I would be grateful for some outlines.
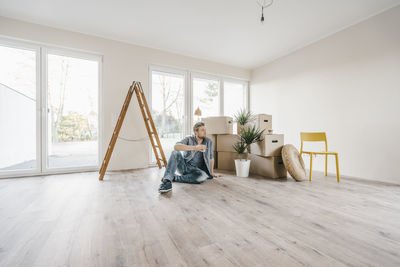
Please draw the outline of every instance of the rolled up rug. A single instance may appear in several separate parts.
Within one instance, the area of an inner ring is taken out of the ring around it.
[[[306,172],[304,162],[299,152],[294,145],[290,144],[288,144],[283,146],[282,151],[282,157],[285,167],[291,176],[297,181],[301,181],[305,179],[306,179]]]

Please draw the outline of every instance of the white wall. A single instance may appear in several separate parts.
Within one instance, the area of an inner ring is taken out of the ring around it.
[[[102,145],[104,154],[110,140],[114,126],[111,121],[118,116],[129,86],[134,79],[142,82],[146,95],[148,88],[148,68],[149,64],[172,66],[185,69],[189,69],[248,80],[250,76],[250,70],[243,69],[157,50],[110,40],[48,27],[0,17],[0,35],[7,36],[65,47],[95,52],[103,55],[103,117],[104,127]],[[149,141],[129,142],[118,139],[108,170],[142,168],[148,166]],[[133,98],[120,135],[130,139],[138,139],[146,137],[147,133],[138,107],[136,98]]]
[[[400,105],[400,7],[394,8],[344,30],[264,66],[253,70],[251,82],[251,108],[255,113],[273,113],[273,127],[276,131],[285,133],[285,143],[291,143],[300,148],[300,131],[327,131],[328,149],[339,152],[340,170],[343,175],[389,182],[400,183]],[[324,171],[323,157],[318,157],[312,169]],[[333,157],[329,162],[328,172],[335,173]],[[308,158],[304,161],[309,164]]]

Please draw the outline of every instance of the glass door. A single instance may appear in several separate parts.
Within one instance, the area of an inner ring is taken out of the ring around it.
[[[166,70],[159,70],[151,69],[151,101],[152,117],[154,121],[166,159],[168,160],[174,147],[175,143],[183,138],[185,134],[185,129],[187,116],[185,116],[186,111],[185,88],[186,74],[182,72],[177,72]],[[152,148],[150,147],[151,159],[152,164],[156,162],[155,156]]]
[[[52,49],[22,41],[0,38],[0,177],[13,177],[47,173],[61,173],[67,171],[82,171],[97,170],[99,166],[100,145],[99,104],[100,90],[101,56],[92,54],[76,52],[64,49]]]
[[[39,70],[39,47],[22,44],[18,44],[0,40],[0,149],[0,176],[26,175],[36,173],[40,171],[40,109]]]
[[[99,162],[99,109],[98,105],[99,93],[99,69],[100,59],[95,57],[84,55],[62,52],[64,51],[45,50],[44,57],[47,64],[46,72],[46,122],[44,127],[46,140],[44,169],[66,169],[71,168],[78,169],[84,167],[97,167]]]

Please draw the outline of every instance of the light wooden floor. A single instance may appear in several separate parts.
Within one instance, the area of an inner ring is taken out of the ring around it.
[[[157,190],[163,170],[152,168],[128,172],[109,173],[103,182],[98,181],[96,173],[60,175],[32,178],[0,179],[0,266],[218,266],[400,266],[400,187],[365,183],[343,179],[339,185],[334,177],[315,176],[312,183],[306,182],[297,183],[290,179],[278,181],[253,178],[240,178],[229,175],[198,185],[173,183],[173,192],[160,196]]]

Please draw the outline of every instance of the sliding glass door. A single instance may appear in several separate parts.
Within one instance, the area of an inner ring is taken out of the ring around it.
[[[101,57],[96,55],[75,52],[62,49],[52,49],[28,43],[5,39],[0,39],[0,177],[9,177],[80,170],[97,170],[99,163],[99,108]]]
[[[38,60],[39,52],[39,48],[33,46],[21,45],[16,45],[5,41],[0,43],[0,149],[0,174],[16,172],[23,173],[34,173],[38,171],[40,167],[39,148],[40,141],[39,137],[40,121],[39,113],[37,111],[40,107],[40,98],[38,82],[38,75],[39,65]]]
[[[55,52],[46,52],[47,62],[47,112],[46,117],[47,133],[46,168],[62,168],[88,166],[98,166],[99,145],[98,138],[99,129],[98,120],[99,63],[97,60],[68,56]]]

